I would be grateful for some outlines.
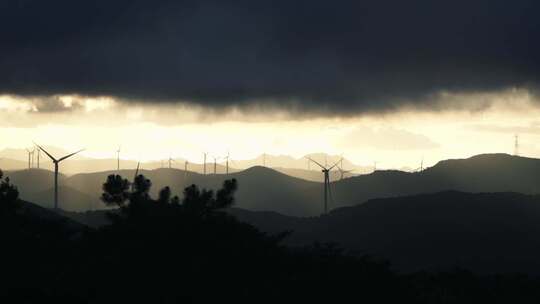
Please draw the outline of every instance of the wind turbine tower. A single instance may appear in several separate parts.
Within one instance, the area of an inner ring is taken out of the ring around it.
[[[188,161],[186,159],[184,167],[184,178],[187,178],[188,165]]]
[[[514,142],[514,156],[519,156],[519,135],[516,134],[514,137],[515,141]]]
[[[204,154],[203,167],[203,174],[206,175],[206,168],[207,158],[207,154],[206,152],[202,153]]]
[[[171,169],[172,167],[172,162],[174,162],[174,160],[170,157],[172,156],[169,156],[168,163],[168,168]]]
[[[217,157],[213,157],[214,161],[214,175],[216,174],[217,170],[216,171],[217,167],[217,159],[218,159]]]
[[[117,154],[117,171],[121,170],[120,169],[120,156],[121,148],[119,145],[117,152],[116,150]]]
[[[338,161],[330,167],[328,167],[324,166],[312,159],[308,157],[308,159],[316,164],[321,168],[324,175],[324,214],[327,214],[328,210],[328,196],[330,192],[330,181],[329,174],[330,170],[331,170],[338,165],[340,161]]]
[[[340,165],[338,166],[337,167],[340,174],[340,180],[343,180],[344,179],[344,175],[348,173],[350,173],[354,170],[344,170],[342,166],[342,159],[340,162]]]
[[[37,153],[37,169],[40,169],[40,154],[41,150],[40,149],[36,147]]]
[[[229,172],[229,164],[230,154],[229,151],[225,157],[226,163],[226,173],[228,176]]]
[[[55,158],[44,149],[40,146],[36,144],[37,147],[42,151],[51,159],[54,164],[54,209],[58,211],[58,176],[59,170],[58,172],[60,162],[77,154],[83,151],[84,149],[78,151],[67,155],[58,159]]]
[[[33,151],[31,151],[31,150],[27,148],[26,150],[28,154],[28,169],[30,170],[32,167],[32,159]]]

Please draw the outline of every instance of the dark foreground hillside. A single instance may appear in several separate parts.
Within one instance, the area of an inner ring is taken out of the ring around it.
[[[475,194],[451,191],[437,193],[382,199],[370,200],[357,206],[336,209],[325,216],[304,219],[283,216],[273,213],[259,213],[233,209],[232,214],[264,231],[273,232],[285,229],[294,231],[287,240],[290,245],[302,245],[317,241],[338,243],[352,253],[376,255],[389,259],[397,270],[414,271],[425,269],[450,269],[456,266],[484,273],[503,272],[523,272],[540,274],[540,196],[514,193],[485,193]]]
[[[238,302],[249,303],[314,302],[337,303],[345,302],[392,303],[404,302],[423,303],[476,303],[480,302],[501,303],[537,303],[540,298],[540,282],[537,278],[518,275],[479,276],[465,271],[454,271],[447,273],[421,273],[402,275],[392,272],[387,264],[372,258],[347,256],[330,245],[314,245],[293,249],[283,246],[284,235],[263,233],[253,226],[241,222],[222,211],[233,204],[237,185],[235,180],[226,181],[221,189],[215,192],[205,191],[193,186],[186,188],[181,199],[173,196],[164,188],[156,200],[147,195],[151,183],[142,176],[137,177],[133,186],[118,176],[111,176],[104,187],[103,200],[110,204],[118,204],[119,210],[111,216],[111,224],[95,229],[75,224],[44,209],[25,206],[16,197],[16,190],[5,179],[0,186],[0,240],[3,246],[0,298],[1,303],[163,303]]]
[[[514,193],[480,193],[476,194],[450,191],[436,193],[383,199],[370,200],[357,206],[336,209],[325,216],[306,218],[291,217],[272,212],[256,212],[233,208],[227,211],[240,220],[251,224],[268,233],[292,232],[283,242],[290,246],[301,247],[317,242],[337,243],[349,253],[358,256],[367,254],[391,260],[393,269],[408,272],[422,270],[446,270],[460,267],[483,273],[506,272],[518,272],[540,274],[540,196]],[[87,213],[64,213],[68,217],[91,226],[98,227],[108,223],[104,212],[89,212]]]

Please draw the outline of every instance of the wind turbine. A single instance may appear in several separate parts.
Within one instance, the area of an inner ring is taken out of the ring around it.
[[[355,170],[344,170],[343,167],[343,158],[341,158],[339,162],[341,164],[338,166],[337,167],[340,174],[340,180],[343,180],[344,176],[344,174],[353,172]]]
[[[34,165],[34,161],[35,157],[34,157],[36,149],[34,148],[36,147],[34,147],[31,153],[31,166],[32,168],[36,167]]]
[[[213,157],[215,156],[211,157],[214,159],[214,176],[216,173],[217,165],[217,161],[218,157]]]
[[[120,169],[120,158],[121,146],[119,146],[117,152],[116,150],[117,154],[117,171],[121,170]]]
[[[31,150],[27,148],[26,150],[28,153],[28,168],[29,170],[33,167],[32,166],[33,150]]]
[[[226,161],[226,173],[228,176],[229,172],[229,164],[230,154],[229,151],[225,157],[224,157]]]
[[[328,210],[328,195],[330,191],[330,183],[329,174],[330,170],[337,166],[338,165],[340,161],[338,161],[330,167],[328,167],[324,166],[312,159],[308,157],[308,159],[316,164],[320,167],[321,167],[322,171],[324,174],[324,214],[327,214]]]
[[[35,147],[36,150],[37,148],[37,169],[40,169],[40,154],[41,150],[39,148]]]
[[[54,209],[57,210],[58,208],[58,171],[59,163],[64,160],[77,154],[83,151],[85,149],[82,149],[76,152],[67,155],[58,159],[55,158],[50,154],[43,148],[40,146],[36,144],[37,147],[42,151],[53,161],[54,165],[55,172],[54,179]]]
[[[186,159],[184,166],[184,176],[185,180],[187,178],[188,162]]]
[[[172,167],[172,162],[174,162],[174,159],[171,158],[171,156],[169,156],[168,162],[168,166],[170,170]]]
[[[340,173],[340,180],[343,180],[344,178],[344,174],[350,173],[354,171],[352,170],[343,170],[343,169],[338,167],[338,169]]]
[[[204,154],[203,169],[203,174],[206,175],[206,166],[207,160],[206,162],[207,157],[207,153],[206,152],[202,153]]]
[[[421,166],[414,171],[418,172],[422,172],[423,170],[423,164],[424,158],[422,157],[420,165]]]

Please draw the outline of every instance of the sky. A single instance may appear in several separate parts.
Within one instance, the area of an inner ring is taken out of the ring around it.
[[[467,157],[479,153],[514,153],[514,134],[519,134],[519,154],[540,158],[540,147],[536,144],[540,130],[539,110],[540,37],[539,2],[530,0],[452,1],[285,1],[281,0],[185,1],[69,1],[5,0],[0,4],[0,148],[29,146],[32,140],[69,149],[86,148],[85,154],[94,157],[114,157],[114,152],[121,144],[125,158],[149,160],[176,156],[198,162],[203,151],[218,155],[229,153],[236,159],[254,158],[262,153],[291,155],[297,157],[316,152],[341,154],[361,166],[378,161],[380,167],[416,167],[423,158],[428,166],[442,159]]]

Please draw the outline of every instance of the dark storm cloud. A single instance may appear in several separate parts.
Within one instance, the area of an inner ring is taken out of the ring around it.
[[[384,1],[289,1],[280,0],[192,1],[79,1],[5,0],[0,2],[0,92],[23,95],[79,94],[84,95],[112,95],[128,99],[160,101],[187,101],[209,106],[252,105],[256,102],[285,106],[295,105],[301,110],[341,113],[390,110],[410,102],[420,107],[431,107],[431,97],[440,90],[461,92],[496,91],[515,86],[537,89],[540,70],[540,2],[535,0]]]

